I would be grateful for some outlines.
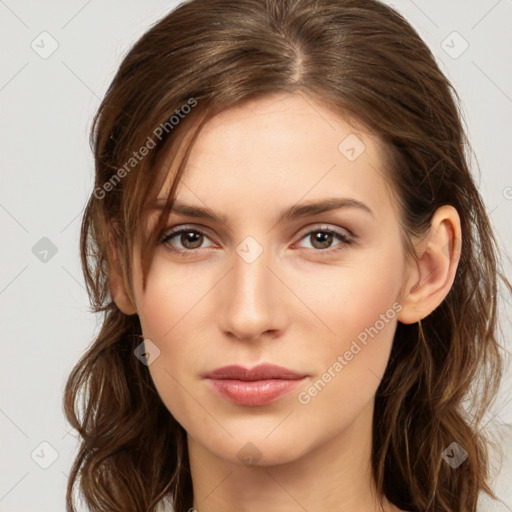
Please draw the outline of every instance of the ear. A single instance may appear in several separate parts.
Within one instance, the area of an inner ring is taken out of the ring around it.
[[[417,261],[411,261],[408,270],[408,275],[401,299],[402,309],[397,316],[398,321],[407,324],[415,323],[427,316],[439,306],[448,294],[454,281],[460,257],[461,239],[460,219],[457,211],[453,206],[445,205],[437,209],[431,221],[430,229],[426,237],[419,242],[416,247]]]
[[[112,266],[109,266],[109,273],[108,277],[111,294],[114,301],[120,310],[127,315],[132,315],[137,313],[136,308],[126,292],[122,270],[118,254],[117,239],[116,233],[117,225],[109,225],[109,234]]]

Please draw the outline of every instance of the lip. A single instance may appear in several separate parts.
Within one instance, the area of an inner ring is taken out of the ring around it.
[[[264,363],[249,369],[236,365],[231,365],[220,368],[208,373],[204,376],[214,392],[235,404],[245,406],[262,406],[276,401],[297,387],[307,376],[280,366]]]

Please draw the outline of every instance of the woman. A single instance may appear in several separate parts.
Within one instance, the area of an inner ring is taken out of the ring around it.
[[[465,152],[467,143],[455,100],[457,95],[420,37],[397,12],[373,0],[192,0],[182,4],[155,25],[128,52],[96,115],[93,137],[96,165],[95,186],[83,218],[81,245],[84,272],[94,310],[105,314],[99,336],[71,373],[65,391],[65,414],[84,439],[69,478],[67,505],[73,511],[72,489],[80,476],[80,494],[94,511],[151,511],[167,502],[178,512],[336,510],[359,511],[475,511],[480,491],[490,494],[487,444],[478,426],[500,383],[502,363],[497,337],[498,252],[487,214],[468,167]],[[77,409],[81,392],[85,392],[82,414]]]

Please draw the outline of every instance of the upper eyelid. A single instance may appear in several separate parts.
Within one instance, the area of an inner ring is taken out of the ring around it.
[[[353,239],[357,237],[355,235],[352,231],[345,227],[329,225],[325,223],[318,223],[315,225],[309,226],[302,229],[294,236],[305,235],[311,232],[320,231],[331,231],[347,236],[347,238]],[[342,232],[346,232],[346,234]]]
[[[209,229],[203,226],[190,225],[186,224],[181,224],[175,226],[171,228],[167,228],[164,230],[162,232],[161,238],[165,239],[174,234],[176,234],[182,231],[186,231],[186,230],[199,232],[210,237],[209,233],[210,231]]]

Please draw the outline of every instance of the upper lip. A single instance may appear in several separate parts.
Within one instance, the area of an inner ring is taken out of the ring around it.
[[[250,369],[247,369],[238,365],[230,365],[219,368],[206,374],[205,377],[215,379],[230,379],[246,381],[251,381],[271,379],[278,379],[297,380],[307,376],[283,367],[267,363],[262,363]]]

